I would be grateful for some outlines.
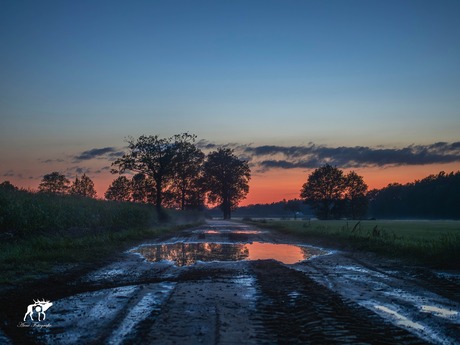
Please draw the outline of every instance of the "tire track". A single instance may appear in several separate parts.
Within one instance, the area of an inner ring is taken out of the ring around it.
[[[352,302],[344,301],[337,294],[322,286],[300,272],[291,269],[275,261],[258,261],[250,263],[256,277],[261,296],[258,300],[258,319],[262,321],[265,328],[262,334],[257,334],[263,339],[269,340],[274,337],[279,344],[312,344],[325,343],[356,344],[360,343],[399,344],[427,344],[410,333],[387,322],[368,310]],[[271,335],[266,337],[268,331]]]

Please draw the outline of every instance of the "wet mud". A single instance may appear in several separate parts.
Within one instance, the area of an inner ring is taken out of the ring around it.
[[[21,286],[2,298],[0,343],[11,344],[375,344],[456,344],[460,338],[460,272],[439,272],[364,253],[353,253],[314,247],[290,237],[232,222],[211,221],[202,227],[186,230],[169,237],[143,244],[124,253],[114,261],[101,266],[63,274],[34,285]],[[44,298],[54,303],[46,312],[46,320],[24,323],[22,318],[33,298]]]

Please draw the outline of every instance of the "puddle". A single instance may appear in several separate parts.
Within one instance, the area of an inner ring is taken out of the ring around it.
[[[238,234],[255,235],[265,233],[268,231],[254,230],[196,230],[192,232],[195,233],[203,234],[216,235],[225,235]]]
[[[220,232],[216,230],[206,230],[204,231],[194,231],[194,233],[212,234],[220,234]]]
[[[285,264],[293,264],[310,258],[319,255],[326,254],[324,251],[311,247],[286,244],[276,244],[260,242],[244,243],[214,243],[210,242],[200,243],[167,243],[156,245],[151,245],[141,246],[131,251],[140,254],[147,260],[151,262],[171,261],[177,266],[187,266],[192,265],[199,261],[205,262],[218,261],[232,261],[255,260],[273,259],[281,262]]]
[[[421,312],[431,313],[439,317],[447,318],[447,319],[456,317],[459,313],[458,311],[448,309],[435,306],[425,305],[421,306]]]
[[[406,317],[391,309],[387,307],[379,305],[376,305],[375,308],[376,309],[392,316],[395,320],[398,325],[409,327],[418,330],[424,330],[424,326],[418,323],[412,321]]]
[[[163,304],[169,297],[176,285],[174,282],[163,282],[158,284],[140,285],[133,285],[82,293],[55,301],[52,310],[46,317],[52,327],[33,328],[39,343],[48,344],[60,344],[67,345],[92,343],[91,341],[101,337],[101,330],[111,329],[111,333],[107,334],[108,338],[106,343],[115,345],[125,343],[126,338],[135,327],[154,312],[158,312]]]

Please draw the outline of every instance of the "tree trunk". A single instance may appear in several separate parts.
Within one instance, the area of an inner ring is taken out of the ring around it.
[[[230,219],[231,217],[231,209],[230,202],[226,199],[228,198],[224,198],[222,205],[223,217],[225,219]]]
[[[185,210],[185,190],[182,190],[181,193],[181,210]]]
[[[156,188],[156,209],[159,222],[163,223],[168,221],[168,217],[162,206],[163,197],[162,184],[161,178],[157,178],[156,180],[155,178]]]

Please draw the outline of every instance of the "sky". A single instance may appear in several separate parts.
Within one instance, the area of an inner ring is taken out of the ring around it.
[[[252,173],[249,196],[242,204],[271,202],[298,197],[302,185],[313,170],[328,162],[346,171],[356,170],[371,188],[381,188],[392,182],[406,183],[442,171],[460,171],[460,1],[388,0],[324,0],[202,1],[198,0],[100,1],[20,1],[0,0],[0,181],[7,180],[20,187],[36,189],[44,174],[59,170],[71,179],[84,173],[93,178],[100,198],[116,175],[110,174],[110,165],[126,148],[126,138],[152,134],[165,137],[184,132],[197,134],[201,149],[209,151],[223,145],[234,148],[237,155],[249,161]]]

